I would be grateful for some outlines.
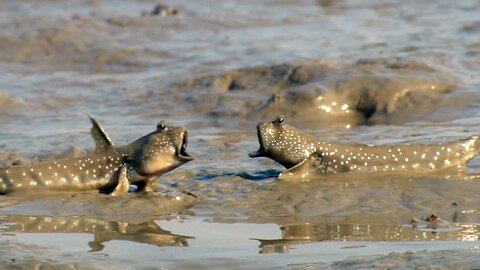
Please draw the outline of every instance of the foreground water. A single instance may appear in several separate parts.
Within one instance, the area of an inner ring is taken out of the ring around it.
[[[248,159],[248,152],[258,149],[255,125],[283,113],[290,123],[327,140],[381,144],[410,142],[425,143],[453,140],[480,133],[479,92],[480,15],[478,1],[261,1],[169,1],[168,5],[179,9],[179,13],[166,16],[150,16],[156,1],[41,1],[31,2],[0,2],[0,124],[0,159],[3,166],[19,159],[25,163],[61,156],[81,155],[93,147],[87,113],[97,117],[117,145],[127,143],[153,130],[157,122],[163,119],[188,128],[190,136],[189,150],[197,159],[160,178],[157,194],[148,196],[132,194],[124,198],[112,198],[95,194],[24,194],[0,197],[0,260],[6,268],[31,268],[35,265],[54,268],[174,268],[302,268],[407,267],[420,264],[462,268],[478,265],[479,207],[478,159],[470,162],[468,175],[391,176],[353,176],[323,177],[307,183],[278,181],[274,178],[283,168],[268,159]],[[435,224],[422,221],[433,214],[441,219]],[[198,196],[199,200],[182,194],[179,190],[187,190]],[[415,228],[411,223],[413,217],[419,221]]]

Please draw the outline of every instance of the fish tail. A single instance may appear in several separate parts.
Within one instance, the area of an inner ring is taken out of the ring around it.
[[[467,162],[472,159],[479,155],[480,155],[480,136],[476,135],[475,135],[467,138],[468,139],[463,140],[463,143],[461,143],[461,147],[464,152],[465,150],[465,154],[463,160],[465,162]]]
[[[470,137],[473,143],[473,147],[475,150],[475,156],[480,154],[480,136],[476,135]]]

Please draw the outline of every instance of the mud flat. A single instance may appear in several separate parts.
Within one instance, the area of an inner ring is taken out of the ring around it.
[[[87,112],[97,118],[117,145],[129,142],[148,132],[161,120],[188,127],[190,152],[196,160],[160,177],[154,195],[131,194],[122,198],[110,198],[95,193],[31,194],[0,196],[0,263],[6,269],[110,269],[114,268],[167,269],[286,269],[324,268],[339,269],[428,267],[470,269],[476,267],[480,217],[479,180],[480,164],[478,158],[469,163],[466,174],[325,176],[303,183],[275,179],[282,167],[269,159],[250,159],[247,153],[258,148],[255,127],[258,122],[271,120],[279,114],[285,115],[291,124],[327,141],[378,144],[401,143],[438,143],[480,134],[480,56],[479,6],[476,1],[355,1],[249,1],[115,1],[111,0],[73,1],[3,1],[0,6],[0,166],[18,166],[60,157],[79,157],[94,149]],[[440,219],[434,223],[425,220],[433,215]],[[199,199],[186,196],[187,191],[195,194]]]
[[[359,258],[352,258],[330,264],[313,264],[293,265],[288,268],[290,269],[303,269],[306,267],[318,267],[324,269],[372,269],[399,268],[404,269],[413,268],[422,269],[420,268],[435,269],[474,269],[479,266],[478,250],[474,249],[472,250],[446,250],[430,252],[425,251],[398,253],[392,253],[386,256],[374,256]]]
[[[436,109],[449,106],[453,107],[467,105],[468,95],[455,94],[455,89],[460,88],[458,79],[452,74],[446,74],[426,64],[413,60],[397,58],[377,58],[375,59],[362,59],[352,64],[318,61],[297,62],[232,70],[220,75],[209,76],[183,82],[174,86],[171,90],[173,95],[178,92],[178,99],[190,103],[194,110],[205,113],[211,117],[222,118],[228,117],[258,119],[273,119],[276,115],[283,114],[293,118],[294,122],[308,123],[312,126],[327,128],[335,125],[354,126],[369,124],[400,124],[414,119],[418,121]]]

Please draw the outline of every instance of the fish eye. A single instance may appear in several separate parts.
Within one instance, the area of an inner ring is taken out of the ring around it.
[[[163,123],[161,122],[157,124],[157,130],[164,130],[166,127],[167,126]]]
[[[274,123],[279,124],[283,123],[285,120],[284,116],[280,116],[276,118],[274,122]]]

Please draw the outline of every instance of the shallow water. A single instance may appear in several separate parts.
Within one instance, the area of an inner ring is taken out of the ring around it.
[[[168,1],[169,5],[182,10],[179,15],[159,16],[141,15],[153,11],[156,1],[41,1],[31,2],[0,2],[0,124],[0,164],[5,165],[17,160],[27,163],[60,156],[80,155],[93,148],[87,112],[99,120],[117,145],[125,144],[153,130],[161,119],[189,128],[189,150],[197,159],[161,177],[156,195],[144,197],[135,193],[120,199],[91,194],[20,195],[0,197],[0,261],[10,268],[40,265],[62,269],[66,267],[107,268],[114,266],[184,268],[304,268],[362,255],[386,255],[391,252],[447,250],[459,250],[468,254],[478,246],[480,215],[478,192],[480,184],[475,174],[480,171],[478,158],[469,164],[469,175],[389,176],[351,176],[325,177],[306,183],[275,180],[276,175],[284,168],[268,159],[249,159],[247,153],[258,148],[255,129],[257,123],[284,113],[288,122],[327,140],[378,144],[442,142],[479,134],[480,14],[479,1],[261,1]],[[422,219],[434,213],[441,218],[440,226],[432,230]],[[198,201],[182,194],[177,189],[190,191],[199,197]],[[417,228],[412,228],[412,217],[421,221]],[[384,266],[388,259],[372,259]],[[453,261],[463,255],[452,251]]]

